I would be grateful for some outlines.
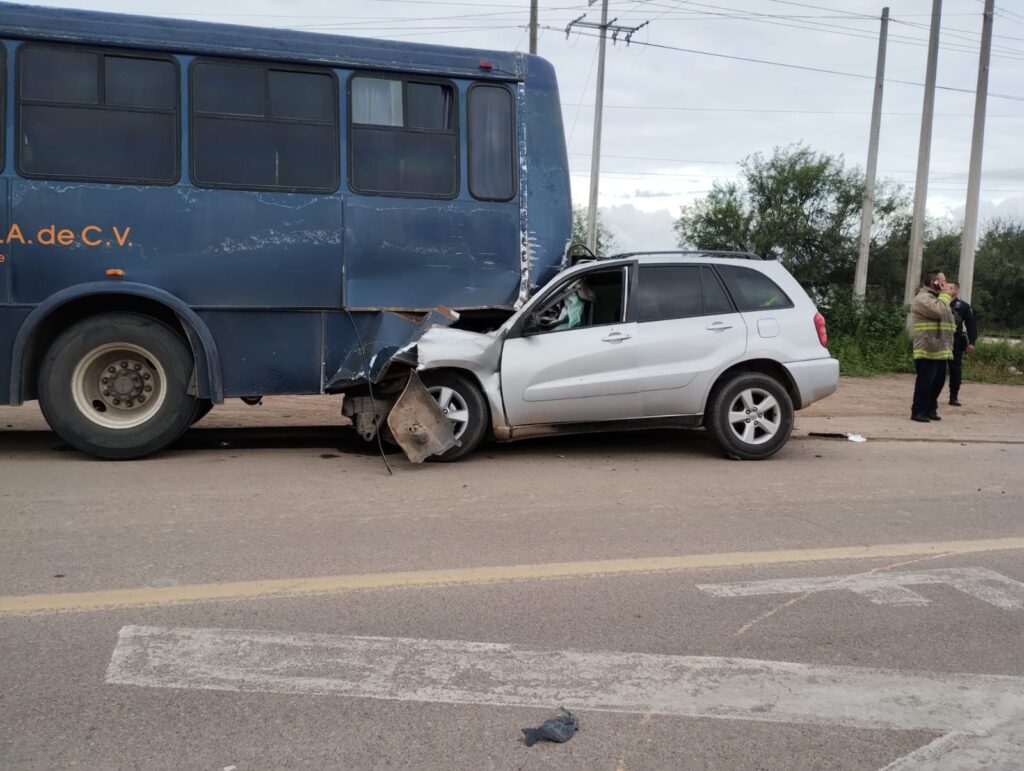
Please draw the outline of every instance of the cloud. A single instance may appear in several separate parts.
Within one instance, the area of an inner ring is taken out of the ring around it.
[[[676,237],[673,230],[674,216],[666,209],[650,212],[643,211],[630,204],[600,208],[601,217],[615,237],[615,249],[622,252],[637,251],[663,251],[677,249]]]
[[[653,198],[672,197],[677,195],[680,193],[673,191],[663,191],[641,190],[635,190],[631,196],[635,198]]]
[[[1024,196],[1017,196],[997,202],[990,200],[983,200],[979,202],[979,221],[980,229],[984,230],[986,223],[998,220],[1024,221]],[[957,225],[962,225],[966,206],[962,204],[949,209],[948,217]]]

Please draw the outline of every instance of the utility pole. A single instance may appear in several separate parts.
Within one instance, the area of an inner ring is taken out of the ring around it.
[[[994,0],[986,0],[984,10],[971,151],[964,224],[963,228],[959,272],[960,294],[969,303],[972,294],[976,244],[978,227],[978,215],[988,84],[989,68],[994,9]]]
[[[889,8],[885,6],[882,10],[879,39],[867,161],[862,209],[858,257],[856,265],[854,283],[854,294],[861,298],[865,297],[873,214],[883,92],[889,12]]]
[[[629,27],[615,24],[616,19],[608,20],[608,0],[602,0],[601,24],[583,21],[585,15],[573,20],[566,28],[567,38],[573,27],[596,29],[600,30],[593,139],[590,178],[590,193],[588,211],[586,245],[592,252],[596,252],[597,240],[597,219],[603,103],[606,39],[611,30],[613,43],[617,41],[619,34],[625,33],[625,40],[628,45],[633,34],[649,22],[645,22],[637,27]],[[597,0],[588,0],[588,4],[592,5]]]
[[[530,54],[537,54],[538,22],[538,0],[531,0],[530,9],[529,34],[529,50]]]
[[[941,18],[941,0],[933,0],[928,52],[917,170],[916,175],[911,238],[906,277],[904,301],[908,305],[912,300],[921,278],[928,178],[933,118],[939,35]]]

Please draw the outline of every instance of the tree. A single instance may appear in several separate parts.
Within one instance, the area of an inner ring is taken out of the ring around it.
[[[801,143],[776,149],[769,158],[757,153],[741,161],[740,181],[714,182],[710,194],[683,210],[675,226],[680,246],[702,249],[750,250],[764,257],[780,259],[804,286],[821,297],[831,285],[851,286],[856,258],[864,180],[859,168],[846,169],[842,157],[815,152]],[[874,250],[879,251],[902,229],[911,202],[900,186],[883,181],[876,192],[874,225],[872,241]]]
[[[979,241],[976,253],[975,277],[972,304],[979,312],[984,325],[998,329],[1019,332],[1024,326],[1024,223],[998,221],[991,224]]]
[[[586,245],[588,210],[581,206],[574,205],[572,211],[572,246]],[[616,238],[605,222],[599,210],[597,219],[596,250],[597,255],[605,255],[616,248]]]

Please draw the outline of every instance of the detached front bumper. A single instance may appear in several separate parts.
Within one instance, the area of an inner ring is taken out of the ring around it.
[[[784,365],[793,379],[799,392],[800,402],[797,408],[802,409],[817,401],[826,397],[837,390],[839,375],[839,361],[832,357],[796,362],[789,362]]]

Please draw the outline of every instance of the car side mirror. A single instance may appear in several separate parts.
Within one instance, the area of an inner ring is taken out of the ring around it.
[[[538,314],[534,313],[531,313],[524,318],[522,329],[522,333],[525,335],[535,334],[541,331],[541,324]]]

